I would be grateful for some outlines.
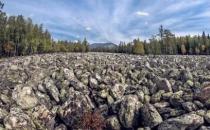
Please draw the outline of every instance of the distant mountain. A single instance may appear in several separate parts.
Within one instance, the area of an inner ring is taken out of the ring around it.
[[[92,49],[99,48],[113,48],[117,47],[117,45],[113,43],[92,43],[94,44],[90,44],[90,48]]]

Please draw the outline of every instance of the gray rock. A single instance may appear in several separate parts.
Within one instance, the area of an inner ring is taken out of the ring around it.
[[[110,130],[120,130],[121,128],[121,126],[118,120],[117,116],[112,116],[110,117],[106,120],[107,126],[106,128]]]
[[[78,120],[82,114],[83,113],[90,110],[94,108],[94,106],[90,99],[88,95],[85,95],[80,92],[76,91],[72,88],[71,88],[69,92],[71,94],[66,102],[58,109],[58,113],[60,117],[64,122],[67,126],[71,127],[74,123],[78,121]]]
[[[183,109],[189,112],[196,111],[197,109],[196,105],[194,103],[190,102],[184,102],[186,103],[182,103],[182,107],[185,108]]]
[[[125,87],[126,89],[125,85],[121,84],[116,84],[113,86],[114,87],[110,89],[110,95],[115,99],[119,99],[123,96],[125,92]]]
[[[89,86],[92,88],[97,88],[98,86],[98,82],[95,78],[91,77],[89,79]]]
[[[207,111],[205,115],[205,117],[204,117],[208,124],[210,124],[210,111]]]
[[[140,114],[139,111],[142,105],[138,100],[138,97],[135,95],[126,95],[122,101],[119,112],[119,116],[118,114],[121,124],[126,128],[132,128],[132,127],[137,125],[138,124],[139,114]]]
[[[44,81],[44,84],[46,89],[49,93],[52,98],[53,96],[53,99],[57,102],[59,102],[60,101],[59,96],[59,91],[57,87],[55,86],[54,81],[48,78],[47,77]]]
[[[185,129],[194,130],[196,129],[204,123],[204,121],[203,117],[200,116],[195,114],[186,114],[184,115],[183,115],[179,117],[173,118],[169,118],[171,119],[166,120],[163,122],[158,126],[158,130],[183,130]]]
[[[15,130],[13,129],[18,130],[26,129],[35,130],[35,125],[34,127],[33,123],[28,115],[24,113],[21,109],[17,108],[11,108],[10,113],[9,115],[4,118],[4,125],[6,129],[11,130]]]
[[[157,88],[160,90],[164,90],[166,92],[172,92],[172,88],[170,82],[166,79],[161,79],[157,84]]]
[[[8,114],[9,113],[5,110],[0,108],[0,123]]]
[[[141,121],[143,125],[143,126],[147,126],[152,128],[156,126],[162,122],[163,121],[162,118],[154,106],[150,104],[146,104],[140,109],[141,117]]]
[[[38,103],[38,101],[32,89],[32,87],[25,85],[26,86],[21,85],[17,85],[12,94],[13,101],[14,100],[15,100],[17,104],[21,106],[24,109],[29,109],[35,107]]]

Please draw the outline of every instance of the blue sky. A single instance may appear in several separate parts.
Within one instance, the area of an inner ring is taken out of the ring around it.
[[[83,39],[85,36],[91,42],[109,42],[119,43],[119,41],[130,41],[135,38],[140,37],[142,40],[150,38],[152,35],[157,33],[158,29],[161,24],[172,31],[177,35],[192,35],[201,34],[203,31],[210,32],[210,0],[3,0],[5,4],[4,10],[10,15],[16,15],[21,14],[27,17],[31,17],[35,23],[43,24],[52,34],[53,38],[59,40],[74,40]]]

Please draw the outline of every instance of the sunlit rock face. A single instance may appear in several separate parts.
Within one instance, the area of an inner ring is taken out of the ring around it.
[[[210,123],[210,76],[209,65],[210,57],[206,56],[144,56],[104,53],[60,53],[58,54],[52,54],[36,55],[24,57],[17,57],[5,59],[0,59],[0,129],[36,130],[37,129],[61,130],[74,129],[85,129],[84,126],[91,128],[97,128],[114,130],[121,129],[132,129],[145,130],[149,129],[170,130],[188,129],[192,130],[199,129],[209,129]],[[95,110],[100,115],[94,115]],[[86,114],[92,112],[94,116]],[[95,120],[95,123],[90,121]]]

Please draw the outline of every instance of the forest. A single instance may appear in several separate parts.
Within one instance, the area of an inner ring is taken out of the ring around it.
[[[168,29],[166,29],[161,25],[159,29],[159,33],[153,36],[148,40],[143,41],[138,38],[133,40],[132,42],[126,43],[122,41],[117,47],[113,48],[96,49],[92,50],[89,47],[89,43],[85,37],[84,40],[75,42],[71,41],[54,41],[50,33],[47,29],[43,29],[43,25],[34,24],[31,18],[26,18],[22,15],[14,16],[8,16],[4,11],[3,13],[3,8],[4,4],[0,1],[0,57],[13,56],[19,56],[37,54],[59,52],[82,52],[97,51],[104,52],[123,53],[143,55],[145,54],[162,55],[206,55],[210,54],[210,36],[204,32],[200,35],[194,36],[189,35],[185,36],[176,36]]]

